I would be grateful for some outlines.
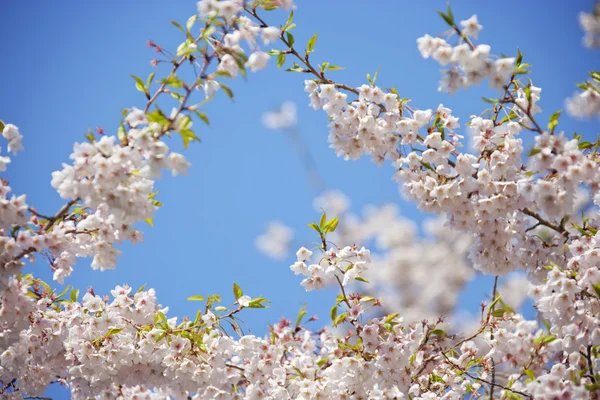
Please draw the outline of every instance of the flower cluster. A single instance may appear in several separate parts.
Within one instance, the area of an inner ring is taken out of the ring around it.
[[[331,248],[323,253],[317,263],[310,263],[313,252],[304,247],[300,248],[296,254],[298,260],[289,268],[297,275],[302,275],[307,277],[300,283],[307,291],[323,289],[337,281],[343,286],[351,285],[356,279],[364,279],[363,276],[368,269],[370,261],[370,251],[363,247],[359,249],[357,245],[337,249]]]
[[[57,377],[66,373],[73,399],[117,396],[121,399],[133,394],[161,398],[226,398],[232,394],[249,399],[264,397],[280,399],[325,397],[330,398],[357,396],[374,399],[411,397],[421,399],[437,398],[447,392],[453,399],[475,391],[482,385],[468,375],[457,374],[477,362],[478,351],[473,342],[465,342],[445,358],[436,353],[438,348],[452,345],[436,323],[421,322],[405,326],[396,314],[361,323],[359,318],[373,298],[355,296],[341,299],[339,307],[348,301],[348,311],[335,317],[338,323],[348,321],[353,327],[347,335],[337,336],[326,329],[316,332],[305,329],[302,314],[295,326],[285,319],[273,326],[268,339],[245,334],[236,340],[216,328],[224,317],[215,317],[212,311],[200,312],[194,321],[166,317],[167,310],[158,305],[153,289],[133,292],[131,288],[117,286],[111,293],[111,299],[87,292],[81,301],[65,300],[60,308],[56,307],[57,298],[31,288],[27,278],[15,279],[14,288],[21,292],[29,291],[35,295],[24,297],[31,310],[32,323],[23,331],[17,342],[0,353],[0,376],[18,376],[20,393],[37,393]],[[523,358],[530,355],[542,356],[550,351],[545,343],[534,341],[542,334],[533,322],[527,322],[517,315],[493,319],[497,327],[496,338],[487,340],[491,348],[508,349],[504,358],[495,356],[497,366],[516,369]],[[435,384],[430,383],[431,376],[439,377]],[[491,363],[491,354],[484,363]]]
[[[459,37],[461,42],[454,47],[442,38],[425,35],[417,40],[418,48],[421,54],[425,58],[431,57],[443,66],[450,66],[450,68],[442,70],[443,76],[439,87],[440,91],[452,94],[461,89],[466,89],[474,85],[479,85],[483,79],[489,79],[490,88],[502,89],[515,69],[515,58],[501,58],[494,60],[490,58],[491,46],[483,44],[474,47],[468,37],[477,39],[479,32],[482,28],[478,21],[477,16],[473,14],[471,18],[460,22],[463,36]]]

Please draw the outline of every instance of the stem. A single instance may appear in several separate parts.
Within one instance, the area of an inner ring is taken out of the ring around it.
[[[491,362],[491,372],[490,393],[490,400],[493,400],[494,390],[496,385],[495,378],[495,374],[496,370],[495,365],[493,358],[490,358]],[[492,302],[494,302],[490,310],[490,314],[495,309],[496,303],[495,301],[497,296],[497,292],[498,276],[496,276],[494,282],[493,289]],[[491,340],[494,340],[494,335],[493,330],[494,329],[490,328],[490,336]]]

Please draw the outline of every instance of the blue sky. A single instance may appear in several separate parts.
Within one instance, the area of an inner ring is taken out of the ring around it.
[[[327,147],[327,114],[307,108],[302,74],[282,73],[271,63],[268,69],[231,83],[237,99],[232,104],[223,94],[206,107],[211,127],[195,122],[202,143],[191,145],[185,154],[194,165],[186,177],[164,177],[158,184],[160,200],[166,205],[156,215],[154,228],[145,228],[145,241],[137,246],[125,245],[116,270],[99,273],[89,269],[89,260],[81,260],[68,283],[85,290],[91,284],[97,293],[107,293],[114,285],[127,283],[136,288],[144,284],[157,290],[160,302],[171,307],[170,315],[193,315],[198,304],[184,301],[189,295],[219,293],[230,299],[232,282],[237,281],[248,295],[272,299],[271,309],[244,311],[242,318],[254,333],[263,333],[267,324],[283,316],[294,318],[299,308],[307,302],[309,314],[319,314],[325,324],[335,292],[306,293],[288,267],[291,261],[275,262],[257,253],[253,239],[263,232],[267,221],[280,218],[293,228],[300,243],[313,239],[306,223],[318,218],[311,203],[316,194],[287,138],[261,127],[260,115],[289,99],[299,104],[299,128],[328,187],[342,190],[351,198],[355,212],[367,204],[399,203],[404,215],[421,221],[414,205],[401,201],[389,164],[379,168],[366,159],[355,162],[341,160]],[[143,96],[135,90],[130,74],[146,76],[153,70],[148,61],[156,55],[145,44],[150,39],[171,50],[181,41],[181,33],[168,22],[172,20],[184,21],[196,10],[195,1],[125,1],[85,2],[65,0],[58,2],[5,2],[0,33],[2,88],[0,92],[0,119],[20,126],[26,151],[13,159],[5,176],[16,193],[28,193],[28,202],[47,215],[56,211],[63,203],[50,185],[50,173],[67,161],[74,141],[82,141],[87,128],[103,127],[108,134],[116,131],[122,108],[144,105]],[[438,92],[439,67],[434,61],[421,59],[414,41],[425,33],[435,35],[447,29],[435,10],[446,8],[446,1],[400,1],[354,2],[305,0],[297,2],[295,40],[303,45],[316,31],[319,35],[313,60],[348,67],[331,75],[336,80],[356,87],[366,82],[365,74],[380,68],[378,84],[385,87],[396,85],[402,97],[410,97],[417,108],[434,108],[443,103],[465,122],[470,114],[478,113],[486,107],[479,97],[494,94],[484,86],[451,97]],[[484,27],[479,42],[491,44],[493,54],[514,55],[519,47],[526,62],[533,64],[533,83],[542,87],[543,122],[575,91],[574,84],[587,78],[587,71],[600,64],[600,56],[581,46],[582,33],[577,22],[578,11],[592,9],[593,1],[561,2],[507,0],[503,2],[452,1],[452,9],[459,20],[476,13]],[[482,279],[469,287],[460,305],[474,310],[491,289],[490,279]],[[598,121],[579,122],[562,116],[565,131],[597,135]],[[41,264],[33,270],[41,277],[51,279],[49,268]],[[267,14],[268,21],[277,24],[286,20],[282,13]],[[53,392],[56,398],[65,397],[64,392]],[[179,140],[173,140],[173,148],[180,148]],[[528,144],[532,134],[523,134]]]

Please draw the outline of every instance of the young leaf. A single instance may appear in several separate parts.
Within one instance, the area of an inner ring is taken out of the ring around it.
[[[234,95],[231,89],[226,85],[220,82],[219,83],[220,88],[224,90],[228,97],[233,100],[234,99]]]
[[[523,55],[520,51],[520,49],[518,49],[516,60],[515,66],[516,65],[518,67],[521,65],[523,57]]]
[[[302,307],[299,311],[298,316],[297,314],[296,326],[300,326],[301,323],[303,318],[307,315],[306,306],[306,304],[302,306]]]
[[[438,13],[444,20],[449,26],[454,27],[454,23],[452,18],[440,11],[438,11]]]
[[[294,37],[290,32],[286,32],[287,41],[288,41],[290,47],[292,47],[294,45],[295,41]]]
[[[325,230],[324,229],[325,223],[326,225],[327,217],[326,212],[323,212],[322,217],[321,215],[319,226],[321,231]]]
[[[187,298],[186,299],[186,300],[193,301],[203,301],[204,299],[204,297],[199,295],[193,295],[195,296],[191,296]]]
[[[171,24],[175,26],[184,33],[186,33],[185,29],[176,21],[171,21]]]
[[[337,304],[333,306],[330,311],[330,315],[332,322],[335,322],[337,315],[338,306]]]
[[[125,328],[123,327],[119,328],[113,328],[109,330],[105,336],[106,337],[108,337],[116,334],[120,332]]]
[[[321,233],[321,231],[319,227],[316,223],[314,223],[314,222],[307,225],[308,226],[314,230],[319,233]]]
[[[560,116],[562,112],[562,109],[561,109],[551,115],[550,120],[548,124],[548,129],[553,132],[557,125],[558,125],[558,121]]]
[[[315,52],[314,51],[314,47],[318,36],[318,33],[317,33],[308,41],[307,46],[306,52],[309,53]]]
[[[241,288],[238,284],[234,282],[233,285],[233,293],[236,300],[243,296],[243,292]]]
[[[284,53],[280,53],[277,57],[277,67],[280,68],[282,67],[285,62],[286,58],[286,55]]]
[[[336,217],[326,222],[324,227],[322,229],[324,233],[331,233],[335,231],[338,225],[339,221],[339,217]]]
[[[208,125],[210,124],[208,117],[203,113],[197,110],[195,112],[198,117],[205,123]]]

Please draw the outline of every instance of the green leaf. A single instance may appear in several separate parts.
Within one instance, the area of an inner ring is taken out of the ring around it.
[[[528,67],[530,67],[530,64],[524,63],[517,67],[513,73],[515,75],[522,75],[527,74],[531,71],[529,71]]]
[[[518,67],[520,66],[523,58],[523,54],[520,51],[520,49],[518,49],[516,60],[516,64],[514,64]]]
[[[204,113],[197,110],[195,112],[196,114],[205,124],[210,125],[210,123],[208,117]]]
[[[155,313],[154,319],[154,323],[157,324],[167,324],[167,319],[165,315],[165,314],[160,311],[158,311],[156,315]]]
[[[57,300],[64,296],[68,291],[70,289],[70,285],[67,285],[67,286],[61,293],[54,297],[56,298],[54,299],[58,299]]]
[[[119,328],[113,328],[109,330],[105,336],[106,337],[108,337],[117,334],[123,330],[125,328],[123,327]]]
[[[174,74],[172,74],[167,77],[159,81],[164,84],[178,89],[182,87],[183,87],[184,83]]]
[[[175,26],[184,33],[186,33],[186,30],[176,21],[171,21],[171,24]]]
[[[321,233],[321,231],[318,225],[314,222],[306,225],[308,226],[314,230],[319,233]]]
[[[593,143],[589,142],[580,142],[578,145],[578,146],[580,150],[584,150],[590,148],[591,148],[595,145]]]
[[[327,220],[327,217],[326,212],[323,212],[322,217],[321,215],[319,226],[321,231],[323,231],[325,224]]]
[[[89,129],[87,134],[84,136],[90,143],[94,143],[95,141],[95,136],[93,132]]]
[[[280,53],[277,57],[277,67],[280,68],[282,67],[285,62],[286,58],[286,55],[284,53]]]
[[[420,164],[426,168],[435,172],[435,168],[430,164],[422,161],[420,161]]]
[[[454,22],[452,18],[440,11],[438,11],[438,13],[444,20],[449,26],[454,27]]]
[[[200,295],[193,295],[195,296],[191,296],[187,298],[186,299],[186,300],[193,301],[203,301],[204,299],[204,297]]]
[[[214,309],[214,310],[220,312],[229,310],[227,309],[229,308],[222,306],[216,306]]]
[[[600,72],[596,71],[589,72],[589,73],[593,80],[597,82],[598,83],[600,83]]]
[[[154,79],[155,75],[155,71],[153,71],[148,77],[146,83],[146,87],[149,88]]]
[[[147,93],[147,89],[142,79],[134,75],[131,75],[134,80],[135,80],[136,84],[136,89],[143,93]]]
[[[309,53],[315,52],[314,51],[314,47],[316,43],[316,41],[318,37],[318,33],[315,33],[315,35],[311,37],[312,38],[308,41],[307,46],[306,52]]]
[[[401,315],[398,313],[392,313],[394,314],[389,314],[385,319],[385,323],[392,323],[392,321],[397,317]]]
[[[300,326],[301,323],[303,318],[307,315],[306,306],[306,304],[302,306],[298,313],[296,322],[296,326]]]
[[[77,302],[80,290],[78,289],[73,289],[70,294],[70,298],[71,302]]]
[[[243,296],[243,292],[241,288],[238,284],[234,282],[233,285],[233,293],[236,300]]]
[[[492,98],[482,97],[482,100],[487,103],[495,104],[500,102],[502,100],[497,98]]]
[[[600,297],[600,283],[598,284],[593,287],[595,292],[598,297]]]
[[[321,367],[326,364],[329,360],[328,358],[324,357],[322,358],[320,358],[317,362],[318,367]]]
[[[359,302],[374,302],[377,300],[374,297],[370,296],[362,296]]]
[[[4,130],[5,127],[5,123],[1,120],[0,121],[0,132]]]
[[[143,222],[145,222],[152,227],[154,227],[153,220],[152,218],[148,218]]]
[[[377,80],[378,74],[380,70],[380,66],[379,65],[372,79],[372,86],[375,86]]]
[[[448,5],[447,10],[447,15],[453,22],[454,20],[454,16],[452,11],[450,5]]]
[[[554,130],[558,124],[558,121],[560,116],[562,112],[562,109],[561,109],[551,115],[550,120],[548,124],[548,128],[550,131],[554,131]]]
[[[257,298],[255,298],[250,301],[248,305],[248,308],[266,308],[269,307],[264,304],[265,303],[269,303],[270,301],[261,297]]]
[[[498,309],[491,312],[491,314],[492,316],[500,318],[501,317],[508,312],[508,310],[504,308],[500,309]]]
[[[347,319],[348,314],[349,313],[345,312],[336,317],[336,318],[333,324],[334,327],[340,324],[345,321],[346,317]]]
[[[294,10],[292,9],[289,15],[285,25],[284,26],[283,31],[286,31],[286,28],[292,24],[294,14]]]
[[[147,117],[150,122],[155,122],[161,125],[162,126],[168,126],[170,123],[169,119],[168,119],[160,109],[157,109],[153,111],[148,113],[147,112]]]
[[[233,100],[234,99],[234,95],[232,91],[229,86],[226,85],[220,82],[219,81],[219,86],[223,89],[229,98]]]
[[[366,283],[369,283],[369,281],[364,278],[360,276],[357,276],[355,279],[355,280]]]
[[[285,70],[287,72],[309,72],[300,66],[295,62],[294,62],[292,67]]]
[[[531,95],[532,97],[531,90],[531,80],[525,88],[524,87],[524,92],[529,104],[531,104]]]
[[[556,339],[556,336],[551,334],[547,335],[545,335],[540,337],[535,340],[535,344],[539,345],[542,344],[548,344],[552,342]]]
[[[189,32],[195,23],[197,19],[198,15],[196,14],[195,14],[189,18],[186,23],[187,32],[188,30]]]
[[[155,341],[155,342],[159,342],[160,341],[164,338],[165,338],[166,334],[166,332],[164,332],[157,336],[157,337]]]
[[[327,70],[331,71],[338,70],[343,70],[347,68],[343,67],[334,65],[328,65],[326,69]]]
[[[290,32],[286,32],[287,41],[288,41],[290,47],[292,47],[294,45],[295,41],[294,37]]]
[[[528,155],[531,156],[533,156],[541,152],[542,151],[541,149],[533,148],[529,151]]]
[[[527,376],[528,376],[530,381],[535,381],[535,377],[534,372],[529,369],[527,369],[524,371]]]
[[[336,322],[335,321],[337,317],[338,306],[336,303],[330,310],[330,315],[332,322]]]
[[[434,335],[442,337],[446,337],[449,335],[443,330],[438,328],[431,331],[431,334]]]
[[[326,222],[324,227],[322,229],[323,232],[326,233],[330,233],[335,231],[338,225],[339,221],[339,217],[336,217]]]
[[[199,137],[197,137],[193,131],[189,129],[183,129],[178,133],[182,136],[184,147],[184,149],[187,149],[190,141],[200,141]]]

